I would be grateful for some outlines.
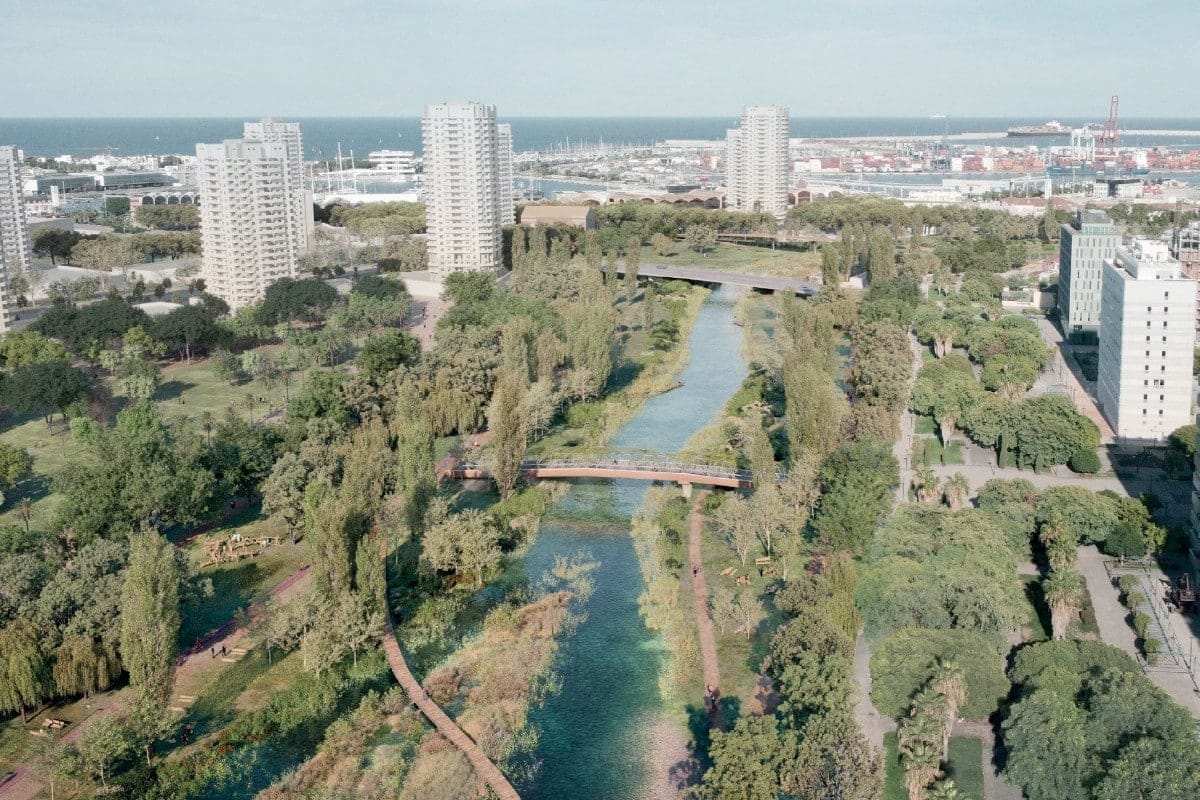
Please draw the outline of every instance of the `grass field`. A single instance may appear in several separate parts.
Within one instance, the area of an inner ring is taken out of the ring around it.
[[[944,764],[944,777],[953,780],[963,797],[972,800],[984,800],[983,787],[983,752],[982,743],[978,738],[967,736],[952,736],[949,743],[947,760]],[[884,748],[885,776],[883,800],[908,800],[909,795],[904,783],[904,772],[899,758],[896,732],[888,732],[884,738]]]
[[[767,247],[719,243],[714,250],[703,254],[687,249],[680,241],[673,256],[659,256],[650,246],[643,246],[641,255],[642,275],[650,274],[654,264],[660,263],[672,266],[704,267],[714,269],[799,278],[816,278],[820,276],[821,258],[819,251],[773,250]]]

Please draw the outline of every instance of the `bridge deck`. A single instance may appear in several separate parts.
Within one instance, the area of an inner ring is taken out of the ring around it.
[[[654,278],[675,279],[693,282],[729,285],[737,285],[767,291],[776,292],[789,291],[801,296],[815,296],[820,290],[820,284],[793,278],[727,271],[698,267],[673,266],[661,264],[645,264],[638,270],[641,278]],[[618,275],[623,276],[625,267],[622,263],[618,263],[615,268]]]
[[[664,461],[618,458],[588,459],[544,459],[523,461],[521,467],[522,475],[529,478],[553,479],[578,478],[627,479],[713,486],[728,488],[753,488],[752,475],[747,471],[728,467],[663,460]],[[485,465],[468,462],[445,464],[441,471],[442,476],[457,479],[485,479],[491,476]],[[780,473],[776,478],[781,481],[784,476]]]

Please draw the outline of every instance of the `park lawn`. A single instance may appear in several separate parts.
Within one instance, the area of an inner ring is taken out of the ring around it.
[[[799,251],[719,242],[713,251],[703,254],[690,250],[681,242],[676,242],[676,252],[669,256],[660,256],[649,246],[642,246],[640,273],[645,276],[653,275],[654,265],[660,263],[670,266],[702,267],[716,270],[733,271],[798,278],[816,278],[820,276],[821,260],[820,250]]]
[[[272,588],[297,571],[309,560],[307,544],[286,542],[266,549],[262,555],[233,562],[203,567],[198,570],[199,576],[212,580],[213,594],[194,605],[185,606],[179,641],[181,648],[187,649],[194,640],[220,627],[234,618],[237,612],[246,610],[253,602],[267,600]],[[198,568],[206,559],[202,542],[228,538],[234,532],[248,538],[263,536],[287,536],[282,523],[272,519],[259,519],[239,527],[206,534],[189,545],[188,554]]]
[[[944,777],[952,779],[964,798],[972,800],[984,800],[983,787],[983,743],[977,738],[969,736],[952,736],[949,743],[947,760],[944,764]],[[909,795],[905,786],[904,773],[899,757],[897,732],[887,732],[884,737],[884,755],[885,777],[882,798],[886,800],[908,800]]]
[[[154,398],[167,418],[198,417],[207,411],[219,421],[229,408],[244,418],[259,422],[271,410],[283,410],[286,391],[280,383],[269,389],[256,379],[245,379],[233,384],[217,378],[212,368],[211,359],[196,359],[190,364],[177,362],[166,366],[162,371],[160,384]],[[304,372],[298,372],[291,377],[289,394],[294,397],[303,385]],[[265,354],[280,350],[279,345],[265,345],[256,349]],[[266,399],[265,403],[256,402],[250,407],[247,397]],[[114,385],[114,395],[119,393]]]

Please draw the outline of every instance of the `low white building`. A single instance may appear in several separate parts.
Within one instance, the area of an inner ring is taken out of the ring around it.
[[[1162,440],[1178,428],[1192,422],[1192,366],[1196,339],[1195,322],[1197,284],[1183,274],[1180,263],[1171,257],[1166,243],[1139,239],[1127,247],[1118,247],[1113,257],[1104,262],[1100,317],[1097,397],[1102,410],[1119,438],[1143,440]]]
[[[415,172],[413,151],[383,149],[368,153],[368,161],[375,169],[402,177],[411,179]]]

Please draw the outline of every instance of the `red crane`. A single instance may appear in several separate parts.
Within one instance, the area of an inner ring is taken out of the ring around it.
[[[1118,121],[1119,95],[1113,95],[1110,102],[1110,110],[1108,118],[1098,138],[1098,144],[1100,148],[1115,154],[1119,146],[1119,126]]]

